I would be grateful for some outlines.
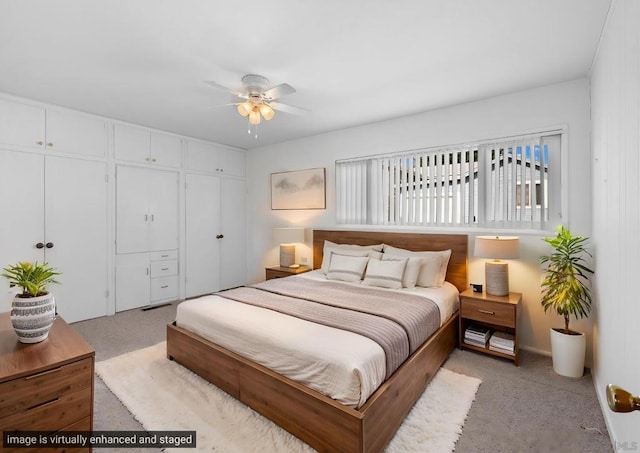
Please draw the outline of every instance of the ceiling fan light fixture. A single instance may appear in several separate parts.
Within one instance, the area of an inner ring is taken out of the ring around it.
[[[240,115],[244,117],[248,116],[252,110],[253,106],[248,100],[237,105],[237,110]]]
[[[249,114],[249,123],[253,125],[257,125],[260,124],[261,118],[260,109],[259,111],[258,107],[254,107]]]
[[[268,104],[264,103],[263,103],[259,105],[259,110],[265,120],[269,121],[270,120],[274,117],[275,113],[275,111]]]

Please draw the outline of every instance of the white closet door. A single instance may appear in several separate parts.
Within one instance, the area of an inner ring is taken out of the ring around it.
[[[107,236],[107,185],[105,178],[107,171],[105,163],[58,157],[47,156],[45,160],[45,237],[47,261],[63,273],[58,279],[61,284],[50,288],[55,295],[58,313],[68,322],[72,322],[107,315],[107,279],[108,259]]]
[[[4,100],[0,100],[0,143],[28,148],[45,149],[45,112],[44,108]]]
[[[186,174],[186,201],[185,207],[186,213],[186,297],[192,297],[220,290],[220,244],[225,239],[216,239],[217,235],[221,234],[220,223],[220,180],[217,176],[190,174]]]
[[[221,248],[221,289],[226,289],[246,284],[247,269],[246,264],[246,246],[247,242],[246,225],[246,182],[243,180],[229,179],[224,178],[222,182],[221,213],[221,229],[224,237],[220,240]]]
[[[124,166],[118,166],[116,176],[116,233],[117,253],[125,253],[144,252],[148,251],[148,227],[150,218],[148,211],[148,169]]]
[[[179,175],[177,172],[154,170],[148,170],[149,216],[149,250],[152,251],[178,249],[178,189]]]
[[[0,150],[0,268],[22,261],[44,261],[44,249],[37,249],[35,244],[44,242],[44,163],[42,155]],[[9,311],[12,297],[9,292],[8,280],[2,277],[0,281],[0,312]]]
[[[172,135],[155,132],[151,132],[151,136],[150,140],[151,145],[150,150],[151,162],[154,164],[173,167],[180,167],[182,162],[182,143],[180,138]]]
[[[61,110],[46,110],[46,149],[54,153],[57,152],[63,152],[98,157],[105,157],[106,141],[105,122],[100,119]]]
[[[142,163],[150,163],[150,132],[144,129],[118,124],[114,125],[114,155],[116,159]]]

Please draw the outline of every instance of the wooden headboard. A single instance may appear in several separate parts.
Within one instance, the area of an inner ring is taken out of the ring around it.
[[[451,249],[452,253],[448,266],[446,280],[455,285],[461,292],[468,288],[467,259],[468,237],[464,234],[435,234],[358,231],[313,230],[313,268],[318,269],[322,265],[324,240],[328,240],[335,243],[365,245],[370,245],[384,243],[396,247],[414,251],[438,251]]]

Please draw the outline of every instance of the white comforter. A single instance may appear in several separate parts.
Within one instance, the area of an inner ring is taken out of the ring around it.
[[[384,352],[380,346],[372,340],[354,333],[318,324],[273,311],[212,295],[186,301],[177,306],[176,324],[207,339],[322,393],[348,406],[360,407],[383,381],[386,373]],[[383,291],[410,291],[433,300],[439,306],[442,324],[458,308],[458,291],[453,285],[446,283],[442,288],[420,288],[397,290],[379,289]],[[309,278],[326,281],[326,277],[318,270],[290,278]],[[350,285],[360,285],[357,283],[344,283]]]

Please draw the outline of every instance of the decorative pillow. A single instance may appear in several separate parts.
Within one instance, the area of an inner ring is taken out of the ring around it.
[[[370,251],[382,251],[383,244],[367,246],[362,246],[350,244],[338,244],[325,240],[323,248],[323,260],[321,266],[321,271],[325,274],[327,274],[329,267],[331,252],[334,251],[343,255],[356,256],[368,256]]]
[[[391,255],[382,253],[382,261],[392,261],[397,260],[408,259],[403,278],[402,286],[406,288],[414,288],[417,282],[419,273],[423,262],[423,259],[419,257],[410,257],[408,258],[395,255]]]
[[[444,284],[448,264],[451,254],[451,250],[437,251],[419,251],[419,252],[393,247],[385,244],[383,251],[390,256],[416,257],[420,257],[423,261],[417,280],[416,285],[424,287],[441,286]]]
[[[408,258],[398,260],[370,260],[367,266],[363,284],[371,286],[377,286],[387,288],[399,289],[402,288],[403,278],[407,264]]]
[[[327,274],[327,278],[333,280],[337,280],[353,282],[362,280],[363,275],[369,259],[367,256],[356,256],[342,255],[334,252],[330,254],[330,262]]]

